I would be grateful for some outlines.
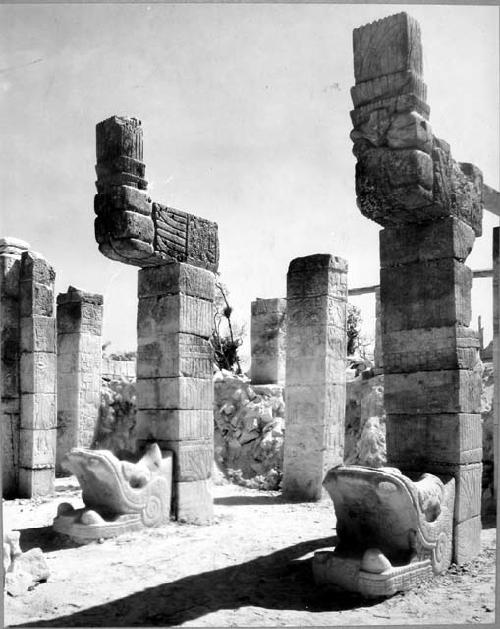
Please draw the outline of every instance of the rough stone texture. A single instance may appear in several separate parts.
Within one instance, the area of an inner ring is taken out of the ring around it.
[[[40,548],[32,548],[23,553],[19,545],[20,535],[19,531],[10,531],[3,534],[3,547],[4,555],[3,559],[4,571],[4,591],[11,596],[21,596],[29,589],[41,582],[47,581],[50,575],[50,571]]]
[[[31,251],[22,253],[19,282],[20,308],[20,344],[22,351],[20,357],[20,394],[19,471],[18,488],[19,496],[30,497],[52,493],[55,466],[56,386],[56,355],[54,305],[54,289],[55,273],[53,269],[41,255]]]
[[[449,567],[452,555],[453,510],[455,495],[455,483],[454,478],[445,483],[432,474],[423,474],[415,483],[395,468],[382,468],[378,470],[362,467],[339,467],[329,471],[324,483],[334,503],[338,542],[334,552],[318,552],[313,559],[313,572],[317,583],[334,583],[346,589],[359,592],[368,597],[387,596],[414,586],[420,579],[442,573]]]
[[[343,260],[324,253],[293,260],[290,264],[287,279],[287,349],[286,372],[286,427],[283,472],[283,494],[291,499],[316,500],[321,498],[321,483],[325,473],[331,466],[343,462],[345,402],[347,263]]]
[[[20,343],[19,279],[22,253],[29,248],[28,244],[17,239],[3,237],[0,241],[0,338],[1,346],[0,387],[1,399],[0,434],[2,469],[2,487],[4,498],[17,495],[19,455],[20,401],[19,380]]]
[[[285,405],[283,398],[283,385],[254,385],[228,372],[220,372],[214,380],[215,459],[220,468],[234,481],[244,485],[266,489],[278,489],[282,477]]]
[[[142,269],[139,274],[137,389],[138,414],[134,431],[138,446],[153,440],[158,441],[162,449],[174,452],[174,495],[176,518],[188,521],[208,521],[211,511],[205,508],[211,499],[208,495],[201,499],[199,518],[190,497],[189,483],[198,483],[192,491],[199,496],[209,485],[213,459],[213,419],[207,422],[207,416],[213,412],[213,385],[208,341],[211,331],[214,289],[214,277],[210,271],[181,263],[173,263],[165,266]]]
[[[493,244],[492,248],[493,266],[494,271],[493,278],[493,346],[494,378],[493,424],[492,429],[493,451],[494,455],[491,460],[492,464],[499,461],[498,434],[500,419],[500,227],[493,228]],[[496,502],[497,494],[497,470],[495,467],[492,482],[492,499]],[[495,511],[494,504],[491,509]]]
[[[269,299],[258,299],[251,303],[251,379],[253,384],[284,384],[285,380],[286,360],[286,299],[281,298]]]
[[[449,145],[435,136],[428,122],[429,109],[426,103],[426,87],[422,80],[422,49],[418,24],[403,12],[356,29],[354,33],[354,60],[356,85],[351,89],[355,109],[351,116],[354,126],[351,137],[356,158],[356,189],[358,206],[363,214],[386,228],[380,233],[380,276],[381,326],[385,376],[385,406],[387,413],[387,456],[389,464],[400,465],[403,471],[432,471],[444,475],[453,474],[457,485],[457,501],[454,517],[454,560],[460,564],[472,556],[464,547],[477,549],[479,538],[469,543],[475,528],[465,524],[478,516],[481,491],[481,473],[477,466],[471,475],[468,465],[479,466],[482,457],[479,426],[481,405],[481,382],[476,335],[468,329],[471,318],[470,295],[473,273],[463,264],[472,249],[475,236],[481,235],[482,203],[482,174],[476,167],[453,160]],[[468,541],[460,539],[463,531]]]
[[[113,116],[96,125],[97,180],[96,185],[98,193],[94,201],[94,209],[97,216],[95,222],[95,236],[101,252],[111,259],[142,267],[157,266],[175,261],[182,262],[216,271],[219,257],[217,223],[153,202],[147,193],[147,184],[143,159],[143,143],[141,122],[134,118]]]
[[[170,515],[172,479],[172,453],[162,453],[157,443],[148,445],[142,457],[137,462],[121,461],[107,450],[91,450],[83,448],[74,448],[66,456],[63,463],[71,473],[76,475],[82,488],[82,497],[86,508],[76,510],[68,503],[59,504],[58,514],[53,524],[54,530],[82,542],[114,536],[144,527],[155,527],[167,523]]]
[[[59,294],[57,298],[57,343],[58,347],[57,364],[58,403],[57,422],[57,459],[56,471],[58,475],[65,475],[61,463],[65,455],[74,447],[90,447],[94,439],[100,403],[103,299],[101,295],[87,293],[70,286],[67,292]]]
[[[134,430],[136,423],[137,408],[136,397],[136,381],[131,382],[124,378],[119,379],[103,380],[102,384],[98,419],[95,431],[95,438],[91,448],[111,451],[118,458],[130,457],[137,450]]]

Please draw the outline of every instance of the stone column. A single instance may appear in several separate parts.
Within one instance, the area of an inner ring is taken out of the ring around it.
[[[281,298],[267,299],[258,298],[251,303],[251,380],[253,384],[284,384],[285,380],[286,352],[286,299]]]
[[[87,293],[70,286],[67,292],[59,294],[57,298],[57,379],[58,383],[57,400],[58,404],[57,417],[57,475],[68,473],[60,466],[64,455],[74,447],[90,447],[93,441],[100,403],[101,374],[103,297],[98,294]]]
[[[52,493],[55,473],[56,429],[56,344],[54,306],[54,290],[55,272],[42,256],[32,251],[27,251],[22,254],[20,276],[20,377],[21,407],[18,492],[21,497],[33,497]]]
[[[481,462],[482,458],[480,405],[481,391],[477,334],[470,329],[472,272],[464,263],[472,248],[475,236],[481,234],[482,205],[481,201],[482,179],[480,171],[471,164],[459,164],[453,160],[449,145],[434,136],[428,120],[430,110],[426,102],[426,87],[422,79],[422,50],[419,24],[404,13],[400,13],[354,30],[354,63],[356,84],[351,91],[355,109],[351,113],[354,129],[351,134],[356,158],[356,192],[361,213],[385,227],[380,233],[382,332],[384,368],[388,464],[397,467],[410,476],[428,472],[456,479],[456,496],[454,518],[454,561],[462,563],[474,557],[480,550]]]
[[[494,227],[493,230],[493,347],[494,379],[494,408],[493,435],[494,457],[493,484],[495,501],[497,497],[498,449],[498,436],[500,412],[500,307],[500,227]]]
[[[0,243],[0,319],[1,351],[0,374],[1,405],[0,422],[0,434],[2,469],[2,480],[3,496],[7,498],[16,496],[18,484],[20,412],[19,370],[20,350],[19,279],[22,253],[30,248],[28,244],[15,238],[1,238]]]
[[[174,510],[177,520],[193,523],[210,523],[213,516],[213,502],[211,492],[211,474],[213,462],[213,392],[211,352],[208,339],[211,335],[214,293],[214,276],[212,272],[183,263],[173,263],[162,266],[139,270],[138,343],[137,372],[137,400],[138,410],[136,430],[138,444],[155,440],[163,450],[174,451]]]
[[[347,262],[342,259],[325,253],[294,259],[290,264],[287,277],[287,341],[286,364],[286,425],[284,446],[283,495],[291,499],[304,500],[320,500],[322,493],[322,481],[327,471],[335,465],[342,464],[343,458],[345,408],[345,377],[347,342],[346,335]]]
[[[380,288],[379,286],[375,291],[375,332],[374,355],[374,365],[375,373],[378,374],[383,373],[383,369],[384,363],[383,359],[382,338],[381,311]]]

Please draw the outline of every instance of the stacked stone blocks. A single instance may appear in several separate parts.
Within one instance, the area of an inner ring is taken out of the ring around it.
[[[87,293],[70,286],[67,292],[59,294],[57,298],[57,345],[58,349],[57,364],[58,392],[57,391],[58,406],[57,419],[58,423],[57,444],[57,474],[66,473],[61,464],[65,455],[74,447],[91,447],[97,422],[100,401],[102,340],[103,297],[97,294]]]
[[[286,357],[286,299],[281,298],[265,299],[257,298],[251,305],[251,380],[253,384],[285,384]]]
[[[480,407],[481,383],[478,355],[479,342],[476,333],[470,329],[472,272],[464,263],[481,231],[482,205],[482,175],[472,164],[458,164],[453,160],[447,143],[435,137],[428,122],[429,108],[426,103],[426,87],[422,80],[422,49],[418,23],[402,13],[354,30],[355,87],[351,89],[354,103],[352,137],[356,158],[356,193],[361,212],[384,227],[380,234],[380,288],[387,425],[387,449],[389,463],[408,473],[429,472],[456,477],[457,489],[454,522],[454,560],[463,563],[479,552],[481,476],[481,428]]]
[[[1,353],[1,383],[2,472],[3,496],[8,497],[33,497],[53,492],[56,442],[56,343],[53,290],[55,277],[55,272],[42,256],[30,250],[27,244],[12,238],[5,238],[0,241]]]
[[[143,159],[141,122],[133,118],[114,117],[97,124],[97,192],[94,207],[96,213],[95,232],[100,251],[109,258],[141,267],[139,274],[137,385],[138,410],[136,432],[138,446],[143,447],[151,440],[174,453],[174,480],[173,511],[178,520],[208,524],[212,518],[211,474],[213,461],[213,408],[212,363],[209,340],[213,317],[214,279],[213,272],[217,270],[219,254],[217,228],[215,223],[152,201],[147,192]]]
[[[290,264],[287,279],[287,310],[286,397],[286,423],[283,476],[283,494],[291,499],[320,500],[322,493],[322,482],[326,472],[343,461],[345,397],[347,273],[347,264],[343,259],[326,254],[318,254],[293,260]]]

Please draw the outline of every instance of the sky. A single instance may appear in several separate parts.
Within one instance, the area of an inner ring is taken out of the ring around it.
[[[22,4],[0,5],[0,133],[4,149],[0,156],[0,235],[21,238],[46,257],[56,270],[56,292],[63,292],[71,285],[104,295],[104,341],[111,342],[110,351],[132,350],[136,347],[137,269],[103,257],[94,241],[95,124],[114,114],[142,119],[147,180],[152,199],[219,223],[221,280],[228,286],[235,319],[249,328],[250,302],[256,298],[285,297],[287,266],[295,257],[328,252],[348,260],[350,288],[379,282],[378,226],[362,216],[356,206],[350,118],[353,72],[352,29],[404,9],[421,23],[425,76],[431,110],[430,122],[436,135],[449,141],[455,160],[476,163],[488,184],[499,190],[499,7],[490,6],[389,5],[375,4]],[[487,343],[491,336],[491,279],[473,283],[473,327],[481,314]],[[491,230],[499,218],[485,212],[482,236],[467,262],[474,269],[491,267]],[[373,336],[374,304],[371,296],[351,300],[362,309],[365,335]]]

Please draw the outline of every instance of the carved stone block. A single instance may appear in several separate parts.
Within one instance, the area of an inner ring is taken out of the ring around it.
[[[402,265],[427,262],[445,258],[454,258],[459,261],[464,262],[472,250],[475,239],[474,231],[469,225],[454,217],[448,217],[436,221],[420,224],[409,224],[399,228],[387,228],[379,231],[380,245],[380,264],[382,268],[398,267]]]
[[[415,483],[395,468],[375,469],[357,466],[350,467],[340,466],[328,472],[324,484],[334,503],[338,541],[334,551],[316,553],[313,562],[313,573],[317,583],[333,583],[345,589],[359,592],[368,597],[390,596],[398,591],[410,589],[423,579],[444,572],[450,564],[452,553],[453,506],[455,494],[455,484],[453,479],[445,483],[431,474],[423,474]]]
[[[481,519],[479,515],[454,525],[453,532],[453,561],[459,565],[463,565],[476,557],[481,550]]]
[[[82,448],[75,448],[66,455],[65,464],[68,470],[76,475],[82,488],[82,497],[86,508],[76,510],[66,502],[59,505],[58,514],[52,526],[56,532],[63,533],[82,543],[101,538],[113,537],[122,533],[137,530],[144,527],[156,527],[168,523],[170,512],[172,477],[172,453],[162,453],[157,444],[149,444],[143,456],[135,463],[119,460],[108,450],[89,450]]]
[[[54,467],[41,468],[37,469],[24,467],[19,467],[18,478],[18,496],[22,498],[32,498],[49,495],[54,493],[54,489],[55,471]]]
[[[348,266],[346,261],[341,258],[326,254],[318,254],[292,260],[289,266],[287,277],[287,292],[288,308],[290,308],[290,300],[297,299],[303,299],[326,295],[331,298],[345,299],[347,295],[347,274]]]
[[[47,352],[35,352],[31,353],[22,353],[20,360],[20,385],[22,393],[50,393],[55,394],[56,390],[56,354]]]
[[[138,404],[140,409],[180,409],[184,410],[211,409],[213,402],[213,385],[211,379],[177,377],[173,378],[167,378],[137,379],[137,386]]]
[[[380,290],[382,306],[382,331],[385,332],[417,328],[432,328],[457,325],[468,326],[471,318],[471,300],[472,272],[468,267],[454,259],[448,258],[439,260],[405,265],[397,268],[382,268],[380,272]]]
[[[390,464],[401,469],[415,471],[424,469],[432,472],[443,471],[443,464],[466,464],[480,462],[482,458],[482,422],[480,414],[452,413],[436,413],[425,415],[388,415],[386,419],[386,436],[387,450],[390,455]]]
[[[33,430],[38,429],[43,430],[55,428],[57,420],[56,411],[56,396],[52,393],[23,393],[21,397],[22,401],[23,414],[22,414],[20,427],[24,429],[29,429]]]
[[[160,409],[154,410],[138,409],[135,432],[139,441],[149,441],[166,442],[184,440],[204,440],[213,439],[214,423],[212,410],[172,410]]]
[[[22,352],[56,352],[56,323],[54,317],[48,317],[39,315],[35,315],[31,317],[22,317],[20,321],[21,330],[20,333],[20,348]]]
[[[410,70],[421,76],[423,65],[422,61],[423,57],[419,24],[412,18],[405,13],[400,13],[354,29],[353,34],[354,58],[354,71],[356,83],[376,78],[381,76]]]
[[[211,479],[188,482],[178,482],[175,486],[176,508],[176,518],[179,522],[183,522],[191,524],[211,524],[213,520],[213,508],[212,485]]]
[[[41,283],[26,281],[20,281],[20,313],[21,317],[30,317],[33,315],[39,315],[52,317],[54,313],[54,297],[52,287]]]
[[[214,456],[214,451],[213,440],[206,439],[193,441],[187,440],[174,441],[170,440],[162,444],[165,449],[171,450],[174,454],[174,481],[179,482],[197,481],[207,479],[211,476]]]
[[[56,428],[46,429],[31,429],[21,428],[19,433],[20,447],[20,465],[27,468],[38,469],[47,467],[54,468],[56,445]]]
[[[384,404],[388,415],[398,414],[471,413],[481,413],[481,376],[479,371],[461,370],[443,370],[441,371],[418,372],[403,374],[386,374],[384,380]]]
[[[156,340],[151,340],[150,335],[145,342],[140,335],[139,339],[137,367],[137,378],[173,377],[177,376],[201,378],[212,378],[212,351],[207,339],[193,334],[177,333],[179,334],[169,333]]]
[[[167,294],[175,295],[180,293],[209,301],[213,301],[215,293],[214,275],[210,271],[182,263],[171,263],[160,266],[143,269],[139,271],[138,297],[162,296]]]
[[[477,334],[473,329],[462,326],[444,326],[433,328],[415,328],[407,330],[385,331],[382,337],[385,373],[394,373],[456,369],[473,369],[477,367],[479,359],[479,339]]]
[[[254,384],[260,384],[283,383],[285,379],[286,341],[286,316],[287,304],[286,299],[258,299],[251,304],[251,379]]]
[[[206,338],[210,337],[212,330],[212,318],[213,306],[212,302],[185,294],[171,295],[167,294],[163,296],[151,297],[142,297],[139,302],[138,311],[138,337],[144,340],[148,339],[152,340],[160,336],[178,333],[193,334]]]

